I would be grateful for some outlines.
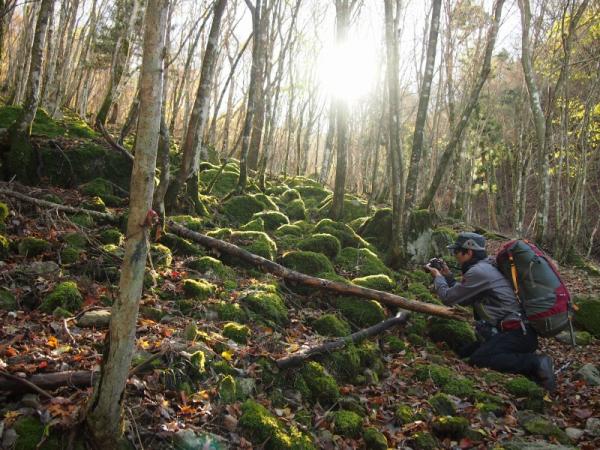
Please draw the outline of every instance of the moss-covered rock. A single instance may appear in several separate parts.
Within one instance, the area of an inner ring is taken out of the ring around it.
[[[252,443],[258,446],[260,445],[267,450],[316,450],[309,437],[292,426],[287,433],[281,422],[265,408],[261,405],[253,400],[247,400],[242,406],[242,415],[238,423],[244,434]]]
[[[314,232],[319,233],[325,233],[330,234],[338,238],[342,247],[367,248],[372,247],[358,235],[346,224],[340,222],[336,222],[330,219],[322,219],[314,226]]]
[[[231,268],[226,266],[218,259],[208,256],[204,256],[199,258],[193,258],[186,261],[186,267],[199,272],[213,279],[218,279],[222,281],[235,277],[235,273]]]
[[[57,307],[61,307],[73,313],[74,312],[81,308],[83,302],[83,298],[79,291],[76,283],[71,281],[67,281],[59,284],[52,291],[42,302],[39,308],[40,310],[49,314],[53,312]]]
[[[298,185],[294,187],[298,192],[304,201],[307,207],[315,207],[321,203],[325,198],[332,194],[331,190],[326,189],[321,186],[317,185]]]
[[[263,211],[265,207],[264,203],[260,201],[251,195],[241,195],[232,197],[225,202],[222,207],[223,208],[223,212],[232,223],[240,225],[246,223],[251,220],[254,214]]]
[[[349,222],[348,221],[348,226],[356,232],[360,229],[369,218],[370,217],[366,216],[364,217],[360,217]]]
[[[80,258],[81,254],[83,253],[80,248],[72,247],[67,247],[62,249],[60,255],[62,265],[63,264],[73,264],[77,262]]]
[[[214,307],[218,317],[221,320],[226,320],[238,322],[245,322],[247,319],[247,315],[245,311],[241,308],[239,304],[235,303],[223,302],[219,302]]]
[[[575,312],[575,321],[576,325],[591,333],[595,338],[600,338],[600,298],[585,298],[579,297],[575,299],[575,304],[577,305],[577,309]]]
[[[252,253],[270,260],[274,260],[277,253],[277,247],[274,241],[264,232],[244,231],[236,231],[231,233],[229,240],[232,243]],[[231,258],[224,255],[223,257],[226,262],[234,264],[237,263],[243,266],[248,266],[248,264],[240,261],[238,258]]]
[[[222,239],[227,239],[231,236],[232,232],[232,228],[223,227],[225,228],[219,228],[209,231],[206,232],[206,235],[214,238],[224,240]]]
[[[263,206],[264,210],[277,211],[279,211],[279,208],[277,204],[271,198],[271,197],[263,193],[260,192],[252,195],[257,200],[263,204]]]
[[[442,390],[446,393],[454,396],[463,398],[471,396],[474,392],[474,382],[466,377],[459,377],[451,379],[450,381],[443,386]]]
[[[286,267],[305,274],[313,276],[318,276],[324,273],[333,273],[334,269],[333,266],[327,257],[321,253],[317,253],[310,251],[292,251],[283,255],[282,260],[282,264]]]
[[[312,327],[320,334],[325,336],[338,337],[346,336],[350,334],[350,327],[344,320],[333,314],[324,314],[317,319],[313,322]]]
[[[264,232],[265,230],[265,224],[263,219],[259,217],[252,220],[240,227],[241,232],[242,231],[253,231]]]
[[[303,230],[299,225],[293,224],[285,224],[276,229],[274,235],[278,237],[290,235],[291,236],[301,237],[303,234]]]
[[[227,404],[236,401],[238,394],[237,384],[235,379],[230,375],[226,375],[221,378],[219,385],[218,392],[221,402]]]
[[[420,283],[408,283],[407,290],[408,296],[412,299],[416,298],[417,299],[424,302],[441,305],[443,303],[433,296],[431,292],[427,287]]]
[[[171,250],[167,247],[161,244],[153,244],[150,248],[150,253],[154,267],[157,268],[167,268],[171,266],[172,260],[172,255]]]
[[[8,207],[5,203],[1,202],[0,203],[0,224],[2,224],[5,222],[9,215],[10,211]]]
[[[295,200],[301,199],[301,196],[297,189],[287,189],[279,195],[279,199],[280,203],[285,205]]]
[[[246,326],[235,322],[230,322],[224,325],[222,334],[226,337],[233,340],[235,342],[241,344],[246,344],[250,333],[250,329]]]
[[[454,379],[457,375],[454,371],[446,367],[435,364],[426,364],[428,365],[418,364],[415,369],[415,375],[418,381],[424,381],[431,379],[434,383],[436,385],[441,387],[447,384],[450,380]]]
[[[431,238],[432,254],[439,256],[449,255],[450,253],[447,247],[455,242],[458,236],[458,235],[453,229],[446,227],[438,227],[433,230]]]
[[[396,421],[399,425],[405,425],[411,423],[415,420],[414,408],[406,404],[401,404],[396,407],[394,412],[394,416]]]
[[[318,233],[301,240],[298,244],[298,248],[301,250],[309,251],[323,254],[331,259],[335,259],[341,250],[341,246],[339,240],[335,237],[329,234],[323,233]]]
[[[178,215],[174,216],[170,216],[168,219],[180,224],[193,231],[199,232],[203,231],[205,226],[202,218],[189,215]]]
[[[432,429],[435,434],[440,437],[449,437],[455,439],[459,439],[463,437],[469,425],[468,420],[462,417],[450,416],[443,416],[435,419],[432,423]]]
[[[367,214],[367,202],[355,196],[347,194],[344,197],[343,213],[341,219],[344,222],[348,222],[361,217]],[[322,202],[319,206],[318,215],[325,218],[330,212],[332,203],[332,197],[329,197]]]
[[[77,232],[70,233],[64,234],[61,238],[62,241],[69,246],[78,248],[82,249],[86,247],[88,243],[88,240],[85,234]]]
[[[545,418],[536,414],[527,411],[523,411],[518,414],[519,422],[527,432],[536,435],[541,435],[547,438],[553,438],[562,444],[572,444],[571,440],[563,430]]]
[[[391,292],[395,289],[396,285],[394,281],[387,275],[381,274],[375,275],[369,275],[364,277],[354,278],[351,282],[365,288],[367,288],[387,292]]]
[[[0,259],[4,259],[8,256],[10,248],[10,243],[9,239],[4,236],[0,234]]]
[[[351,324],[359,328],[363,328],[371,326],[384,320],[386,316],[383,308],[380,303],[374,300],[370,300],[359,297],[347,296],[337,297],[335,301],[335,306]]]
[[[252,217],[252,219],[262,219],[264,223],[264,228],[268,231],[273,231],[282,225],[289,224],[289,220],[287,216],[279,211],[268,210],[255,213]]]
[[[445,416],[448,415],[450,416],[456,414],[456,408],[454,404],[447,395],[442,393],[439,393],[434,395],[430,398],[428,402],[436,414]]]
[[[427,230],[432,229],[435,218],[435,214],[430,211],[426,209],[411,211],[409,218],[408,230],[409,232],[409,239],[412,240],[417,238],[421,234]]]
[[[183,289],[186,297],[191,298],[198,300],[205,300],[215,293],[216,288],[213,284],[209,282],[204,280],[199,280],[187,279],[183,281]]]
[[[508,392],[515,396],[515,397],[524,398],[522,405],[527,409],[538,412],[543,412],[545,408],[544,399],[544,390],[534,382],[523,376],[518,376],[505,382],[504,386]]]
[[[391,271],[385,265],[377,255],[370,250],[365,248],[358,248],[347,247],[342,249],[335,261],[336,266],[339,266],[342,271],[359,277],[381,274],[390,275]]]
[[[335,374],[337,379],[352,382],[361,371],[361,362],[360,353],[357,347],[352,344],[348,344],[344,349],[330,353],[327,358],[326,363],[327,366],[330,371]]]
[[[384,209],[377,210],[374,215],[365,221],[357,231],[358,235],[375,245],[378,251],[383,252],[387,251],[392,235],[392,212],[391,208],[382,208]]]
[[[435,450],[439,447],[439,443],[431,434],[425,431],[421,431],[412,435],[410,439],[412,444],[412,447],[416,450]]]
[[[224,197],[233,191],[237,185],[239,177],[239,173],[232,170],[224,170],[220,173],[218,168],[206,170],[200,172],[199,177],[202,184],[206,187],[212,184],[213,186],[210,193],[221,198]],[[234,167],[231,165],[230,169]]]
[[[181,237],[171,233],[163,233],[160,238],[159,243],[170,249],[172,253],[177,255],[192,256],[202,254],[202,251],[195,245],[191,242]]]
[[[304,220],[307,218],[307,214],[305,205],[304,201],[300,198],[298,198],[285,203],[284,210],[289,219],[294,220]]]
[[[462,347],[474,343],[476,340],[475,334],[472,328],[465,322],[438,317],[432,317],[429,322],[428,333],[429,337],[435,342],[445,342],[449,347],[455,351],[457,351]]]
[[[384,338],[385,343],[391,353],[398,353],[406,350],[407,346],[406,342],[398,337],[393,335],[389,335]]]
[[[258,286],[242,293],[239,301],[255,314],[262,318],[280,325],[285,324],[288,319],[288,315],[287,308],[281,296],[276,292]]]
[[[18,250],[19,254],[23,256],[34,257],[39,255],[49,250],[50,250],[51,246],[46,240],[33,237],[27,237],[20,240],[18,244]]]
[[[294,387],[299,390],[302,395],[310,401],[314,403],[318,402],[324,406],[328,406],[336,402],[339,397],[339,388],[334,378],[326,372],[322,365],[316,362],[312,361],[305,364],[301,370],[296,375],[294,382]]]
[[[102,198],[98,196],[94,196],[82,202],[82,207],[89,210],[101,212],[105,212],[106,210],[106,205]]]
[[[111,244],[119,246],[123,244],[124,240],[124,236],[118,229],[114,228],[110,228],[102,231],[99,235],[99,240],[104,244]]]
[[[5,289],[0,288],[0,310],[13,311],[17,309],[18,305],[17,300],[13,294],[9,291]]]
[[[352,411],[341,410],[331,413],[335,433],[339,435],[354,438],[359,437],[362,432],[362,417],[354,412]]]

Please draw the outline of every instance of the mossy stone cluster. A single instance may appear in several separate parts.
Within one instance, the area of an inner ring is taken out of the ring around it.
[[[305,203],[301,198],[297,198],[290,201],[285,205],[284,209],[285,213],[289,218],[291,220],[305,220],[307,217],[306,207]]]
[[[575,303],[577,306],[577,310],[575,313],[575,322],[578,327],[582,328],[590,333],[596,338],[600,338],[600,298],[593,298],[590,297],[586,298],[576,298]]]
[[[246,344],[250,333],[249,327],[235,322],[230,322],[225,324],[223,330],[223,336],[228,338],[239,344]]]
[[[154,267],[163,269],[171,266],[172,260],[172,255],[171,250],[167,247],[161,244],[153,244],[150,248],[150,253]]]
[[[252,400],[248,400],[242,404],[242,415],[239,421],[239,425],[246,437],[255,445],[264,445],[265,450],[312,450],[316,449],[308,436],[302,433],[293,426],[288,432],[281,422],[263,406]]]
[[[336,402],[339,398],[339,388],[335,379],[327,373],[321,364],[312,361],[305,364],[301,370],[295,375],[294,386],[302,395],[306,399],[313,403],[319,402],[322,406],[329,406]]]
[[[204,280],[199,280],[187,279],[183,281],[183,289],[186,297],[195,299],[196,300],[206,300],[216,292],[216,288],[213,284],[209,282]]]
[[[246,195],[234,196],[227,200],[222,206],[223,212],[228,219],[234,224],[240,225],[246,223],[252,219],[253,215],[266,209],[264,203],[260,201],[252,195]]]
[[[341,270],[345,273],[351,274],[356,277],[361,277],[380,274],[391,275],[391,271],[374,252],[366,248],[359,248],[347,247],[342,249],[335,261],[336,266],[339,266]]]
[[[268,231],[273,231],[282,225],[289,224],[289,220],[287,216],[279,211],[268,210],[256,213],[252,216],[252,220],[262,219],[264,225],[264,229]]]
[[[308,275],[323,278],[327,278],[327,274],[335,274],[334,268],[329,259],[324,254],[308,251],[291,251],[284,254],[282,258],[282,264],[286,267],[295,271]],[[311,291],[308,287],[302,286],[296,286],[295,291],[300,294],[305,294]]]
[[[256,315],[260,319],[280,325],[287,323],[288,319],[288,311],[282,298],[276,290],[266,288],[261,286],[257,286],[242,293],[239,300],[241,304],[245,306]]]
[[[363,248],[368,248],[370,245],[357,234],[346,224],[328,219],[322,219],[315,225],[314,230],[315,233],[324,233],[332,235],[338,238],[342,248],[346,247]]]
[[[233,191],[237,185],[239,177],[239,173],[232,170],[223,170],[220,174],[218,168],[215,168],[207,170],[200,171],[199,178],[202,184],[206,187],[212,184],[211,194],[221,198],[224,197]]]
[[[362,287],[386,292],[393,292],[396,287],[396,283],[388,275],[380,274],[370,275],[363,277],[354,278],[351,282]]]
[[[83,302],[83,297],[79,291],[76,283],[72,281],[68,281],[58,284],[52,291],[42,302],[39,308],[42,312],[48,313],[52,313],[56,308],[60,307],[72,313],[80,309]]]
[[[347,437],[356,438],[362,434],[362,417],[353,411],[342,410],[331,413],[335,435],[336,434]]]
[[[344,198],[343,214],[341,218],[342,222],[348,222],[366,215],[367,213],[367,203],[363,200],[355,196],[345,193]],[[333,197],[329,197],[320,203],[318,212],[321,217],[326,217],[331,209]]]
[[[376,324],[384,320],[386,316],[385,311],[379,302],[374,300],[370,300],[360,297],[346,296],[342,296],[335,299],[335,306],[348,321],[353,325],[359,328],[365,328]]]
[[[336,237],[326,233],[316,233],[302,240],[298,244],[298,248],[301,250],[314,252],[323,254],[332,260],[336,258],[341,250],[341,246],[339,241]]]
[[[332,314],[324,314],[317,319],[313,322],[312,327],[320,334],[324,336],[339,337],[346,336],[350,334],[350,327],[347,322],[340,318],[336,315]]]
[[[49,250],[50,250],[51,246],[46,240],[34,237],[25,237],[19,241],[18,246],[18,253],[23,256],[30,257],[34,257],[39,255]]]

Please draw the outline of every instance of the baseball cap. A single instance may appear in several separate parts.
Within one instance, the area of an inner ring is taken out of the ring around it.
[[[485,245],[486,241],[484,236],[471,232],[463,232],[458,235],[456,242],[451,245],[447,247],[450,251],[454,251],[460,248],[472,250],[485,250]]]

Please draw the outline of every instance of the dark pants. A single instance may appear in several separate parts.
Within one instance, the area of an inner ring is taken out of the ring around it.
[[[534,354],[538,346],[538,341],[536,332],[528,326],[525,336],[521,329],[507,331],[496,334],[484,342],[478,342],[462,349],[459,353],[461,357],[469,357],[469,362],[475,366],[491,368],[498,371],[505,372],[517,373],[530,376],[534,374],[537,368],[537,361],[538,357]]]

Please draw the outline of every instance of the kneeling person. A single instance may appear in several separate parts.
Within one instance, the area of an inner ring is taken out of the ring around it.
[[[462,282],[456,282],[446,264],[441,271],[431,266],[426,266],[434,278],[434,287],[438,296],[445,305],[472,305],[476,322],[476,329],[478,340],[475,344],[466,346],[458,352],[461,357],[468,357],[471,364],[504,372],[519,373],[534,379],[550,392],[556,387],[552,360],[549,356],[534,354],[538,347],[538,339],[536,331],[526,323],[520,306],[510,283],[493,264],[493,258],[488,258],[485,249],[485,237],[475,233],[461,233],[454,244],[448,247],[453,252],[462,272]]]

